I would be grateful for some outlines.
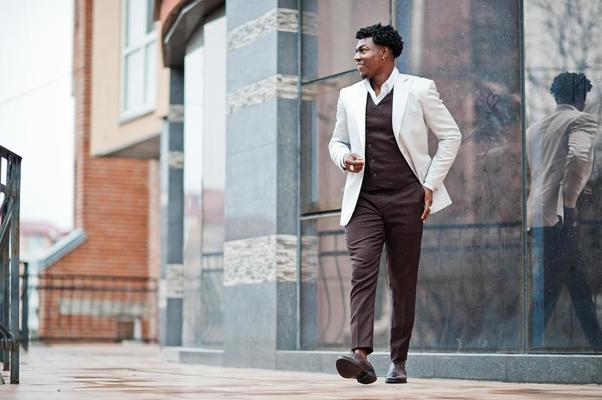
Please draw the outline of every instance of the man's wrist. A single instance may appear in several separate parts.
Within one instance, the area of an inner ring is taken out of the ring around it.
[[[564,207],[563,214],[564,212],[564,223],[570,226],[576,226],[578,222],[579,216],[578,209],[574,207]]]
[[[343,170],[347,170],[345,163],[345,157],[346,157],[350,154],[352,153],[350,152],[346,152],[348,153],[345,153],[341,159],[341,163],[340,165]]]
[[[434,186],[431,184],[427,182],[425,182],[424,181],[423,186],[426,188],[430,190],[432,191],[430,192],[434,192],[435,190]]]

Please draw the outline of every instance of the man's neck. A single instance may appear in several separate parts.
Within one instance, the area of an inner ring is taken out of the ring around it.
[[[376,95],[377,96],[380,94],[381,88],[384,83],[390,77],[392,72],[393,72],[394,67],[393,65],[381,72],[377,73],[374,77],[369,80],[370,84]]]

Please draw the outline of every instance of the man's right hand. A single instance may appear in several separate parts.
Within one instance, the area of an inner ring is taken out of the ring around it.
[[[358,154],[354,153],[349,153],[344,156],[343,162],[344,160],[344,166],[347,171],[354,173],[360,172],[363,168],[364,164],[364,160]]]

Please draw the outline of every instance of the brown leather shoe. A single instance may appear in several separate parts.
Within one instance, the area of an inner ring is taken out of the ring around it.
[[[339,375],[345,378],[352,378],[363,384],[370,384],[376,381],[377,379],[374,368],[367,360],[361,359],[352,354],[345,354],[337,359],[336,366]]]
[[[405,367],[405,361],[398,361],[391,363],[386,376],[385,382],[393,384],[394,383],[407,383],[407,375]]]

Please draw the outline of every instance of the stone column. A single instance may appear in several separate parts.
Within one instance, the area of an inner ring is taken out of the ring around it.
[[[184,73],[182,68],[172,68],[170,72],[170,108],[161,139],[161,235],[162,251],[160,297],[161,330],[160,332],[161,344],[167,346],[180,346],[182,342],[183,302],[183,202],[183,127]]]
[[[297,143],[297,44],[298,16],[296,0],[231,0],[226,3],[228,38],[226,170],[224,272],[224,365],[274,368],[276,349],[294,349],[296,344],[296,305]]]

